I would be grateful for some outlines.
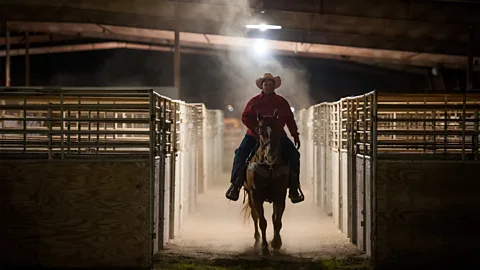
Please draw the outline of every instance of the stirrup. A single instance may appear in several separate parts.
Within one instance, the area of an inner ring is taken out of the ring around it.
[[[240,193],[241,187],[240,188],[232,184],[227,191],[225,195],[227,199],[234,201],[238,201]]]
[[[289,196],[289,199],[290,197],[292,203],[294,204],[304,201],[305,197],[303,193],[303,192],[300,187],[298,187],[297,192],[298,192],[298,196],[293,197]],[[289,195],[291,195],[290,193]]]

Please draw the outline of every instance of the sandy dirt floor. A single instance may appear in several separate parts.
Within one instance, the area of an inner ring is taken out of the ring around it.
[[[213,259],[233,257],[246,257],[259,256],[259,251],[253,249],[254,239],[253,221],[250,219],[245,223],[241,213],[243,192],[238,202],[228,201],[224,195],[227,185],[217,187],[210,187],[208,192],[199,196],[197,209],[186,220],[178,236],[168,244],[162,253],[166,256],[184,256],[209,259]],[[322,213],[320,209],[314,206],[311,192],[305,191],[306,198],[304,202],[294,205],[288,200],[283,220],[283,227],[281,232],[283,244],[280,254],[290,257],[297,258],[324,259],[357,256],[362,254],[335,226],[332,218]],[[271,222],[272,208],[271,204],[265,203],[267,223],[267,236],[269,242],[272,238],[273,230]]]

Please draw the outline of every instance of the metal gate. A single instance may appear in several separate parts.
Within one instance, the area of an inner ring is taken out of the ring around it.
[[[151,265],[153,256],[170,239],[174,238],[188,214],[194,211],[199,182],[203,180],[203,171],[215,176],[215,163],[221,160],[222,152],[216,144],[221,143],[222,123],[222,112],[207,110],[204,105],[193,105],[163,97],[149,88],[0,88],[0,174],[3,205],[8,205],[0,213],[1,220],[8,220],[3,231],[10,231],[24,223],[22,217],[31,219],[24,229],[8,235],[0,235],[2,252],[1,263],[12,265],[39,265],[49,267],[64,267],[68,266],[91,267],[100,265],[111,267],[134,267]],[[203,157],[214,157],[213,165],[204,169]],[[78,227],[73,219],[79,219],[90,222]],[[213,114],[215,118],[207,122],[207,114]],[[91,220],[97,219],[105,220],[101,224]],[[79,230],[90,231],[89,235],[82,234]],[[22,197],[26,189],[29,193],[28,197]],[[31,242],[21,243],[27,237]],[[207,140],[205,134],[214,140]],[[82,256],[72,256],[75,252]],[[113,235],[126,235],[119,238]]]

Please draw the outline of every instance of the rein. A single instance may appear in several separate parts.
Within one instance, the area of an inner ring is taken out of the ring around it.
[[[279,159],[280,142],[278,141],[277,147],[276,147],[274,156],[275,156],[274,160],[270,163],[265,162],[266,159],[264,158],[262,162],[259,162],[259,160],[261,160],[259,156],[258,149],[256,154],[257,158],[257,164],[269,167],[269,170],[273,170],[274,165],[276,165]],[[270,141],[265,142],[267,143],[261,144],[260,142],[260,146],[259,149],[262,149],[262,152],[265,158],[264,148],[265,149],[268,145],[272,145]]]

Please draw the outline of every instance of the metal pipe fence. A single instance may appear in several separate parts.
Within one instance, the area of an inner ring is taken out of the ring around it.
[[[377,123],[377,151],[380,158],[386,158],[406,156],[417,159],[474,160],[478,160],[479,116],[480,96],[477,92],[469,94],[434,94],[430,95],[410,94],[399,95],[389,94],[378,95],[377,108],[378,112]]]
[[[223,112],[216,110],[208,110],[204,104],[190,104],[180,101],[176,101],[160,95],[150,88],[20,88],[0,88],[0,159],[12,161],[35,162],[42,159],[52,163],[65,161],[74,162],[136,162],[141,161],[148,162],[152,192],[151,203],[155,251],[176,235],[188,214],[195,210],[196,198],[198,194],[206,191],[207,182],[215,181],[221,169],[223,133]]]
[[[7,88],[0,90],[0,120],[1,124],[0,137],[0,153],[2,158],[34,158],[45,159],[111,158],[129,156],[143,157],[148,156],[150,135],[149,127],[150,97],[148,91],[132,90],[115,91],[105,90],[59,89],[17,89]]]
[[[318,104],[296,113],[302,135],[302,164],[302,183],[312,183],[315,202],[325,212],[332,215],[336,226],[360,248],[370,254],[372,247],[370,236],[374,229],[372,225],[375,191],[373,187],[375,179],[375,165],[378,160],[417,160],[430,161],[441,160],[466,161],[479,159],[479,119],[480,93],[454,94],[405,94],[381,93],[373,91],[364,95],[344,98],[336,102]],[[307,133],[313,130],[313,137]]]

